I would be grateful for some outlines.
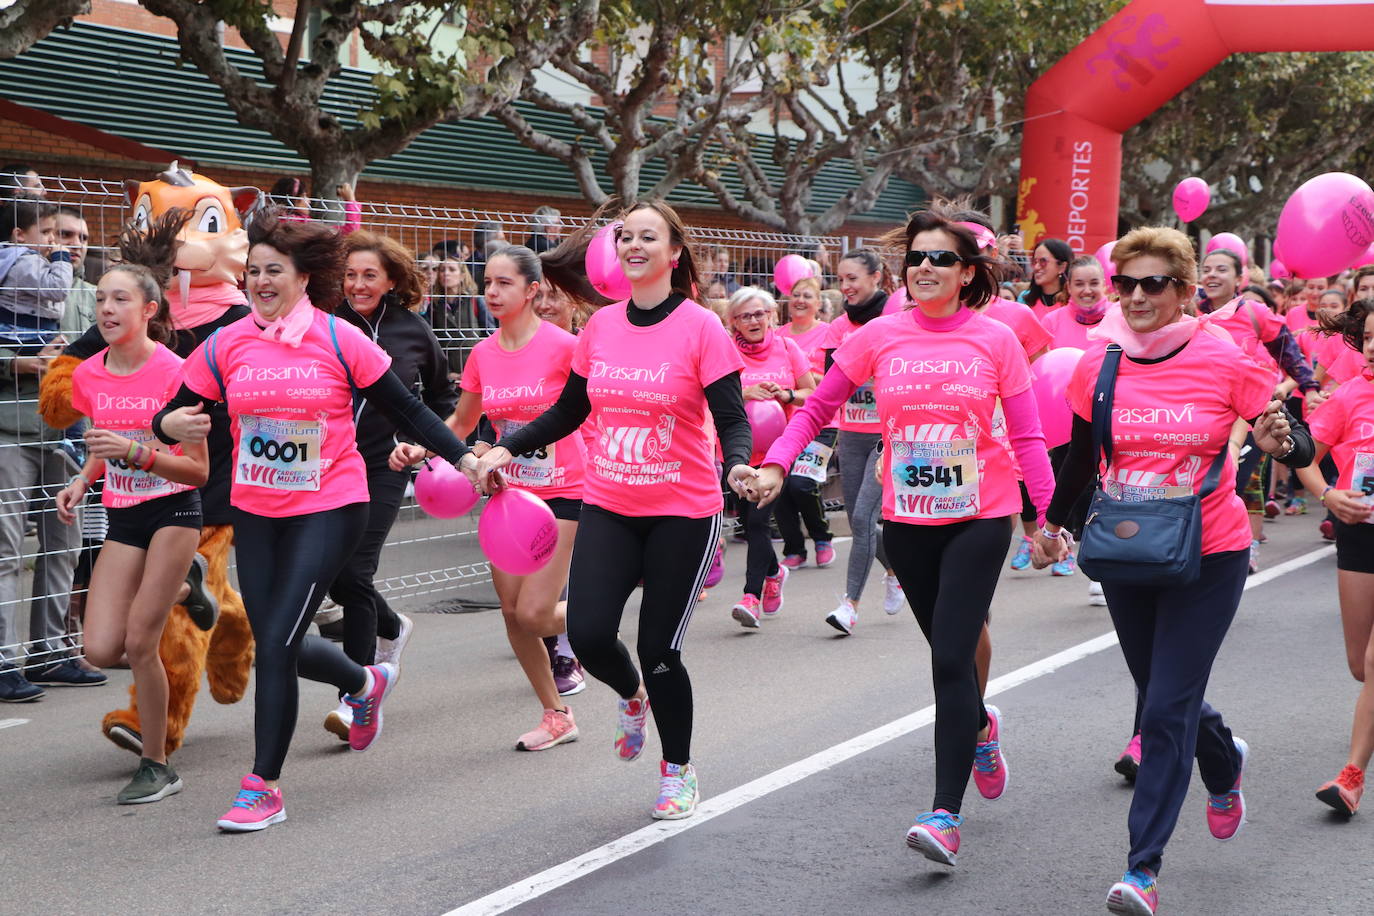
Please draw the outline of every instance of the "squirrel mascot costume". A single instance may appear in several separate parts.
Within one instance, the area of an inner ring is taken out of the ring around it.
[[[258,188],[229,188],[179,167],[175,160],[166,172],[149,182],[126,181],[133,225],[142,227],[174,206],[193,213],[180,236],[171,288],[167,292],[175,336],[169,347],[184,359],[214,331],[251,313],[237,284],[245,268],[248,245],[241,218],[258,202]],[[169,755],[181,746],[204,671],[207,675],[212,697],[222,705],[239,701],[245,692],[254,656],[253,638],[241,599],[228,582],[228,563],[233,537],[229,501],[233,457],[228,413],[223,403],[209,409],[212,422],[209,438],[210,474],[202,493],[204,521],[198,552],[208,563],[203,589],[219,603],[219,616],[207,632],[196,625],[183,604],[174,608],[165,626],[158,651],[167,673],[169,692],[166,751]],[[71,405],[71,377],[76,365],[106,348],[97,328],[93,326],[53,361],[40,387],[39,413],[54,428],[66,428],[81,418]],[[107,714],[102,723],[102,732],[117,745],[142,755],[142,742],[136,690],[130,686],[131,705]]]

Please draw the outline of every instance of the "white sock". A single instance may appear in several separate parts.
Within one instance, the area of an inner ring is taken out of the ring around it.
[[[565,632],[557,635],[556,655],[567,658],[576,658],[572,650],[569,643],[567,633]]]
[[[374,685],[374,677],[370,668],[364,667],[365,677],[365,681],[363,687],[360,692],[354,695],[355,698],[362,698],[368,696],[373,689]]]

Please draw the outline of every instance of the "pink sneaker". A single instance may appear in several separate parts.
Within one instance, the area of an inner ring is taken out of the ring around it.
[[[718,544],[709,569],[708,574],[704,582],[704,587],[709,589],[717,585],[722,581],[724,573],[723,566],[723,547]]]
[[[1155,873],[1143,867],[1129,870],[1123,875],[1122,879],[1112,886],[1107,897],[1107,908],[1109,912],[1129,916],[1153,916],[1158,907],[1158,895]]]
[[[815,543],[815,554],[816,564],[818,568],[825,568],[830,566],[834,562],[835,556],[835,550],[830,542],[818,542]]]
[[[752,629],[758,628],[762,607],[759,599],[751,594],[746,593],[732,606],[731,615],[742,627]]]
[[[648,699],[620,699],[618,723],[614,744],[618,757],[624,761],[632,761],[638,758],[643,750],[645,739],[645,729],[649,706]]]
[[[382,704],[395,682],[396,669],[393,664],[385,662],[367,667],[373,677],[372,689],[363,697],[345,696],[344,701],[354,710],[349,732],[350,747],[356,751],[366,750],[381,733],[383,721],[382,714]]]
[[[248,832],[260,830],[286,820],[286,815],[280,789],[269,789],[258,775],[250,774],[242,778],[240,790],[230,809],[217,822],[218,828],[230,832]]]
[[[1000,712],[995,706],[985,705],[989,723],[988,740],[976,743],[972,777],[980,793],[986,800],[998,799],[1005,791],[1009,775],[1007,765],[1000,752]]]
[[[804,567],[807,563],[807,558],[802,555],[787,555],[780,561],[780,565],[789,569],[796,569]]]
[[[961,816],[942,809],[938,809],[919,816],[908,832],[906,840],[908,846],[922,853],[926,858],[951,866],[955,865],[960,842],[959,826],[962,822]]]
[[[545,709],[539,726],[518,738],[516,750],[527,751],[540,751],[551,748],[557,745],[577,740],[579,733],[570,709]]]
[[[1129,782],[1134,783],[1138,772],[1141,759],[1141,739],[1139,733],[1136,733],[1122,752],[1114,766],[1115,771],[1122,775]]]
[[[765,577],[762,594],[762,612],[764,618],[772,618],[779,613],[783,605],[783,587],[790,573],[786,566],[780,565],[776,575]]]
[[[1208,795],[1206,815],[1209,828],[1215,838],[1222,841],[1232,840],[1239,832],[1246,820],[1246,808],[1241,786],[1243,774],[1248,756],[1248,744],[1236,736],[1233,740],[1241,758],[1241,765],[1232,789],[1222,795]]]

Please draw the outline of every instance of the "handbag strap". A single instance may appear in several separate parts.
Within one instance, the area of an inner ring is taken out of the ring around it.
[[[1094,455],[1102,455],[1110,468],[1112,454],[1111,418],[1114,401],[1114,390],[1123,350],[1117,343],[1110,343],[1099,371],[1092,406],[1092,423],[1094,446]],[[1210,466],[1198,495],[1204,499],[1218,487],[1229,443],[1224,445]]]

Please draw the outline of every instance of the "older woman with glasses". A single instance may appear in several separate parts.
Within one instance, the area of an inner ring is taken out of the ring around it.
[[[1128,823],[1131,845],[1123,878],[1109,889],[1108,909],[1115,913],[1154,914],[1158,901],[1156,875],[1188,789],[1194,758],[1209,793],[1204,815],[1214,838],[1231,840],[1246,820],[1241,784],[1248,748],[1203,699],[1211,668],[1238,607],[1246,579],[1251,536],[1245,508],[1235,489],[1235,467],[1227,443],[1238,418],[1252,425],[1256,446],[1289,466],[1304,467],[1314,455],[1310,433],[1283,414],[1273,395],[1273,370],[1250,360],[1221,329],[1183,313],[1195,292],[1198,265],[1190,239],[1172,228],[1137,228],[1115,244],[1113,284],[1122,301],[1088,334],[1091,341],[1069,384],[1068,397],[1075,416],[1071,443],[1035,548],[1037,566],[1065,557],[1070,549],[1063,530],[1074,502],[1096,472],[1102,474],[1097,500],[1134,502],[1201,495],[1200,573],[1186,584],[1177,577],[1101,576],[1107,605],[1140,699],[1141,758]],[[1091,419],[1097,391],[1110,385],[1113,399],[1099,455]],[[1111,529],[1119,539],[1136,534],[1125,520]],[[1084,539],[1094,537],[1090,513]],[[1225,321],[1228,308],[1213,314]]]

